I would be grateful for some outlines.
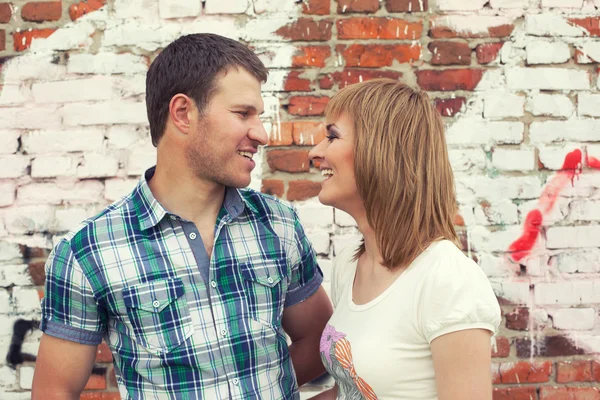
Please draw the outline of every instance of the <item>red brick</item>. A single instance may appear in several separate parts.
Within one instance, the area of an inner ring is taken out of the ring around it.
[[[517,307],[512,313],[506,314],[505,319],[506,317],[506,328],[513,330],[524,331],[528,330],[529,320],[529,309],[525,307]]]
[[[52,2],[31,2],[24,5],[21,12],[22,20],[34,22],[55,21],[60,20],[62,13],[62,5],[61,1],[54,1]]]
[[[492,357],[500,358],[504,358],[509,356],[510,352],[510,342],[508,338],[504,337],[497,337],[496,340],[496,350],[492,352]]]
[[[349,85],[373,79],[380,78],[398,79],[402,77],[402,73],[398,71],[363,69],[344,69],[344,71],[332,73],[331,75],[335,83],[337,83],[340,89],[341,89]]]
[[[262,180],[261,192],[281,198],[284,193],[284,183],[282,180],[266,179]]]
[[[307,150],[272,150],[267,152],[267,161],[270,168],[274,171],[293,172],[291,173],[302,172],[308,172],[310,168],[310,163]]]
[[[99,9],[105,5],[106,0],[85,0],[76,4],[72,4],[69,8],[69,12],[70,18],[74,21],[84,15]]]
[[[515,344],[518,358],[530,358],[531,356],[550,357],[582,355],[586,353],[586,350],[577,346],[577,344],[567,337],[558,335],[556,336],[546,336],[536,339],[532,345],[530,338],[515,338]]]
[[[319,87],[322,89],[330,89],[333,87],[334,83],[334,79],[332,75],[333,74],[326,74],[324,75],[320,75],[319,78]]]
[[[454,98],[450,98],[442,99],[439,98],[435,99],[435,104],[437,109],[442,116],[453,116],[460,112],[466,101],[465,97],[458,97]]]
[[[288,112],[293,115],[312,116],[323,115],[326,106],[330,99],[329,97],[301,96],[292,96],[289,100]]]
[[[569,18],[569,22],[575,25],[577,25],[587,30],[590,36],[600,36],[600,17],[596,16],[597,17],[573,18]]]
[[[536,387],[510,387],[508,388],[494,388],[493,396],[493,400],[537,400]]]
[[[428,35],[433,38],[454,38],[458,37],[465,38],[481,38],[488,37],[497,38],[510,36],[515,27],[513,24],[506,24],[488,27],[487,33],[483,34],[465,31],[457,32],[450,27],[443,24],[443,20],[435,18],[431,21],[431,28]]]
[[[0,3],[0,23],[9,23],[11,20],[12,15],[12,11],[11,7],[9,3]]]
[[[28,48],[34,38],[46,38],[52,34],[56,29],[52,28],[47,28],[45,29],[34,29],[30,31],[28,30],[13,33],[14,51],[22,51]]]
[[[284,85],[284,91],[311,91],[310,83],[311,84],[310,79],[302,78],[301,76],[304,71],[291,71],[287,76]]]
[[[118,384],[116,374],[113,366],[110,368],[109,377],[109,387],[118,388]]]
[[[385,5],[388,12],[423,12],[428,10],[428,0],[387,0]]]
[[[498,56],[499,52],[503,45],[503,43],[483,43],[476,46],[476,55],[477,59],[480,64],[487,64],[495,61]]]
[[[600,361],[592,361],[592,371],[593,377],[595,381],[600,382]]]
[[[580,382],[589,382],[593,381],[591,361],[565,361],[563,362],[557,362],[557,370],[556,381],[557,383]]]
[[[6,46],[6,35],[5,30],[0,30],[0,51],[1,51],[5,50]]]
[[[304,46],[298,48],[297,53],[293,56],[292,61],[292,67],[324,67],[326,64],[326,60],[331,54],[331,50],[329,46]]]
[[[421,22],[410,22],[402,19],[384,18],[349,18],[336,21],[339,39],[391,39],[395,40],[402,39],[420,39],[423,27]]]
[[[436,65],[450,65],[454,64],[463,65],[471,65],[471,50],[467,42],[435,41],[428,44],[428,50],[432,53],[432,58],[429,64]]]
[[[300,180],[298,181],[289,181],[289,187],[287,193],[287,199],[291,201],[295,201],[304,200],[314,197],[318,195],[321,189],[321,183],[307,180]]]
[[[305,121],[297,121],[293,123],[293,136],[294,144],[302,146],[313,146],[319,143],[325,138],[326,134],[325,124],[319,122]]]
[[[102,390],[106,389],[106,379],[105,375],[91,374],[89,379],[87,383],[86,382],[85,390]]]
[[[285,146],[293,144],[292,131],[293,127],[292,122],[279,122],[281,123],[274,122],[272,125],[272,129],[269,138],[268,146]]]
[[[575,49],[574,58],[575,62],[578,64],[596,63],[600,63],[600,57],[595,58],[591,55],[582,51],[579,49]],[[588,60],[589,58],[589,62],[584,62],[582,61]]]
[[[456,214],[454,217],[453,221],[453,225],[458,226],[465,226],[465,222],[463,217],[459,214]]]
[[[326,15],[330,13],[330,0],[303,0],[302,3],[303,14],[320,15]]]
[[[499,366],[500,383],[506,384],[513,383],[535,383],[548,382],[552,371],[552,361],[536,362],[531,363],[523,361],[521,362],[515,362],[501,363]]]
[[[350,13],[373,13],[379,10],[379,0],[337,0],[337,14]]]
[[[84,393],[80,396],[80,400],[121,400],[121,398],[119,392],[86,392],[88,393]]]
[[[102,342],[97,348],[96,359],[95,361],[98,363],[107,363],[112,362],[112,354],[110,349],[106,343]]]
[[[555,387],[541,386],[539,396],[540,400],[600,400],[600,391],[598,388],[590,387]]]
[[[403,44],[391,45],[371,44],[373,45],[353,44],[349,46],[339,45],[336,49],[344,58],[346,67],[364,67],[371,68],[391,66],[394,60],[400,63],[407,63],[420,59],[421,47],[417,45]]]
[[[470,91],[474,90],[481,79],[484,71],[480,69],[446,69],[444,70],[421,70],[416,72],[417,76],[417,81],[422,89],[432,91],[446,91],[465,90]]]
[[[296,21],[278,29],[276,33],[284,38],[294,41],[326,41],[331,39],[332,23],[326,20],[321,20],[317,21],[306,18],[298,18]]]

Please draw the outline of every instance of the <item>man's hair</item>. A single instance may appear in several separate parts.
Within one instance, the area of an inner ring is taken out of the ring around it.
[[[184,35],[168,45],[153,61],[147,73],[146,80],[146,104],[152,142],[156,147],[164,132],[169,113],[169,104],[174,95],[181,93],[188,96],[194,100],[201,116],[216,90],[218,79],[223,76],[232,69],[243,68],[264,84],[268,75],[268,71],[257,55],[244,45],[234,40],[214,34],[203,34]]]
[[[368,222],[375,232],[377,244],[385,266],[389,268],[407,266],[430,244],[439,238],[449,239],[458,245],[458,239],[453,224],[457,209],[453,176],[444,135],[444,126],[440,115],[425,92],[414,89],[403,83],[389,79],[378,79],[347,86],[335,95],[326,107],[326,121],[333,121],[346,112],[354,124],[354,167],[358,192],[365,205]],[[358,258],[364,251],[364,243],[354,256]]]

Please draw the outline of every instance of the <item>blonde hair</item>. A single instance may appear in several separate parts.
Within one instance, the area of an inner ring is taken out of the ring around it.
[[[406,266],[411,262],[434,241],[440,238],[448,239],[458,245],[458,239],[453,223],[457,210],[453,174],[449,161],[442,119],[425,92],[414,89],[403,83],[389,79],[377,79],[348,86],[336,94],[327,105],[325,112],[328,121],[334,120],[346,113],[353,122],[354,136],[354,165],[357,188],[365,207],[368,221],[375,233],[377,245],[383,260],[383,265],[389,268]],[[365,251],[364,242],[356,253],[356,259]]]

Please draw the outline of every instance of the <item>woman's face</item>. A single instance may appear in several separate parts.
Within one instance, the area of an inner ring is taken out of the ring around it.
[[[334,121],[327,124],[327,137],[310,151],[309,157],[320,164],[319,168],[325,179],[322,183],[319,199],[321,203],[332,206],[352,214],[356,207],[362,205],[357,188],[354,170],[354,140],[353,123],[349,116],[344,113]]]

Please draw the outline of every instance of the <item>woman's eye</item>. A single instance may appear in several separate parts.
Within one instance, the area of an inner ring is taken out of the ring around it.
[[[326,137],[330,143],[335,139],[337,139],[337,136],[332,134],[328,134],[327,136],[326,134]]]

